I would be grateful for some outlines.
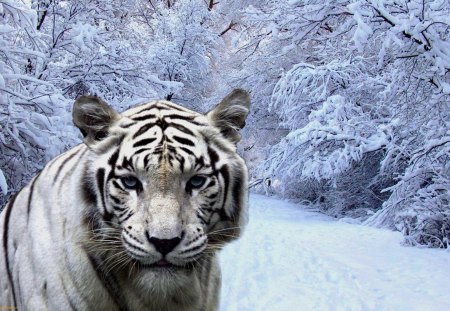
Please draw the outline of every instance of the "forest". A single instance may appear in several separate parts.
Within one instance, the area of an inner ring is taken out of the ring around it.
[[[446,0],[234,0],[0,0],[0,205],[4,204],[10,195],[21,189],[51,158],[81,142],[81,136],[72,123],[72,104],[82,94],[96,94],[120,111],[151,99],[167,99],[199,112],[206,112],[233,88],[243,88],[251,94],[252,108],[239,148],[249,167],[251,191],[272,195],[309,205],[335,218],[352,218],[366,225],[403,232],[405,245],[445,248],[450,245],[450,2]]]

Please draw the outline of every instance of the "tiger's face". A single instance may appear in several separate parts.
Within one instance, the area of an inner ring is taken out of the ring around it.
[[[129,110],[118,116],[104,107],[111,119],[107,126],[97,126],[94,132],[89,126],[80,127],[85,136],[86,144],[99,155],[92,163],[95,168],[91,173],[96,187],[95,203],[102,228],[109,228],[98,232],[114,232],[116,252],[126,255],[126,262],[154,273],[170,271],[186,272],[226,242],[238,237],[246,218],[247,176],[245,164],[235,151],[235,144],[239,139],[238,131],[248,111],[248,96],[242,90],[231,94],[214,110],[205,116],[164,101],[153,102]],[[92,117],[92,107],[85,106],[84,117],[88,124],[100,118]],[[85,102],[91,103],[93,98],[87,98]]]
[[[129,256],[144,266],[164,267],[168,266],[183,267],[198,259],[208,246],[208,234],[212,235],[214,230],[223,229],[219,221],[227,221],[227,215],[221,215],[225,187],[230,181],[224,170],[227,166],[226,162],[240,162],[232,150],[215,145],[213,136],[217,135],[204,116],[191,113],[181,114],[193,119],[188,121],[174,117],[165,117],[176,110],[163,110],[159,107],[168,107],[160,101],[147,111],[146,116],[151,115],[150,119],[142,120],[129,127],[120,147],[110,157],[113,168],[106,185],[107,198],[114,217],[121,226],[123,246]],[[128,126],[133,119],[140,118],[140,113],[125,120],[121,120],[121,124]],[[231,228],[229,234],[235,234]]]

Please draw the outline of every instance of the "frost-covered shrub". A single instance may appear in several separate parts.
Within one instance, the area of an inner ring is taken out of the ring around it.
[[[384,203],[382,209],[366,222],[371,225],[388,227],[402,231],[406,237],[405,243],[412,245],[425,245],[435,247],[448,247],[450,223],[450,150],[449,137],[445,135],[438,139],[429,138],[427,143],[416,151],[404,173],[398,177],[398,182],[388,189],[393,192]],[[448,123],[446,128],[442,128],[436,132],[429,132],[434,134],[448,131]]]
[[[449,242],[450,238],[450,217],[448,211],[443,212],[429,211],[421,211],[419,209],[410,214],[406,213],[399,213],[396,219],[396,229],[403,233],[405,236],[404,244],[413,246],[424,245],[429,247],[446,248],[450,246]]]
[[[350,168],[336,176],[332,181],[328,181],[328,186],[323,192],[321,201],[317,202],[317,206],[328,214],[337,217],[348,217],[359,218],[363,220],[367,219],[371,214],[380,209],[384,201],[389,198],[389,193],[383,191],[387,186],[391,186],[394,182],[392,175],[380,173],[380,161],[383,157],[383,152],[374,152],[367,154],[359,161],[353,163]]]
[[[366,154],[360,161],[353,162],[348,169],[337,175],[332,179],[317,179],[313,177],[308,177],[293,169],[285,171],[284,164],[271,167],[269,162],[264,163],[269,166],[264,168],[265,172],[259,171],[258,175],[273,180],[271,188],[272,192],[280,194],[284,197],[296,200],[300,200],[304,203],[311,204],[326,214],[336,217],[352,217],[364,220],[371,216],[374,212],[381,208],[382,204],[389,198],[390,192],[383,192],[384,189],[394,184],[394,177],[392,174],[380,172],[380,162],[384,154],[380,151]],[[260,187],[259,192],[267,192],[265,188]],[[275,170],[281,168],[282,172]],[[275,169],[270,172],[270,168]]]

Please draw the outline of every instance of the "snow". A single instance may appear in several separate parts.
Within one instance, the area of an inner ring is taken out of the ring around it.
[[[0,168],[0,189],[2,192],[4,196],[6,196],[8,191],[8,188],[5,176],[4,175],[2,170]]]
[[[402,238],[401,233],[359,225],[341,222],[307,209],[302,206],[259,195],[250,195],[250,222],[242,238],[225,248],[221,254],[221,261],[223,277],[221,303],[221,311],[252,311],[265,310],[272,311],[313,310],[322,311],[331,310],[354,311],[364,310],[403,311],[450,310],[450,301],[447,296],[450,291],[449,275],[450,253],[444,250],[406,247],[401,245]]]
[[[367,42],[369,37],[373,34],[371,27],[364,22],[364,18],[362,16],[361,12],[358,11],[360,5],[361,4],[357,2],[355,3],[350,4],[346,7],[348,7],[351,13],[353,13],[353,17],[356,21],[357,23],[357,27],[352,39],[354,41],[357,48],[359,52],[360,52],[364,51],[364,47]]]

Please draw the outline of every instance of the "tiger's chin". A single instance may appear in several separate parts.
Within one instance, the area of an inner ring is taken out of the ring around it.
[[[173,264],[165,260],[161,260],[152,264],[137,263],[134,269],[135,271],[132,276],[134,285],[141,289],[147,289],[155,294],[159,296],[174,292],[186,292],[183,288],[191,286],[195,270],[194,264],[190,263],[182,266]]]
[[[181,310],[181,306],[199,306],[193,310],[200,310],[199,301],[201,294],[200,277],[195,273],[195,269],[192,265],[178,266],[161,260],[152,264],[143,263],[135,261],[117,275],[123,291],[127,292],[132,297],[136,297],[135,301],[142,303],[135,306],[131,309],[171,310],[167,309],[168,304],[174,304],[172,310]]]
[[[137,281],[144,287],[153,286],[157,283],[159,287],[163,287],[168,288],[173,287],[174,284],[183,284],[185,279],[192,277],[193,273],[195,273],[195,262],[190,262],[182,264],[177,264],[161,258],[160,260],[152,263],[148,263],[136,260],[132,260],[131,264],[129,267],[129,276]]]

